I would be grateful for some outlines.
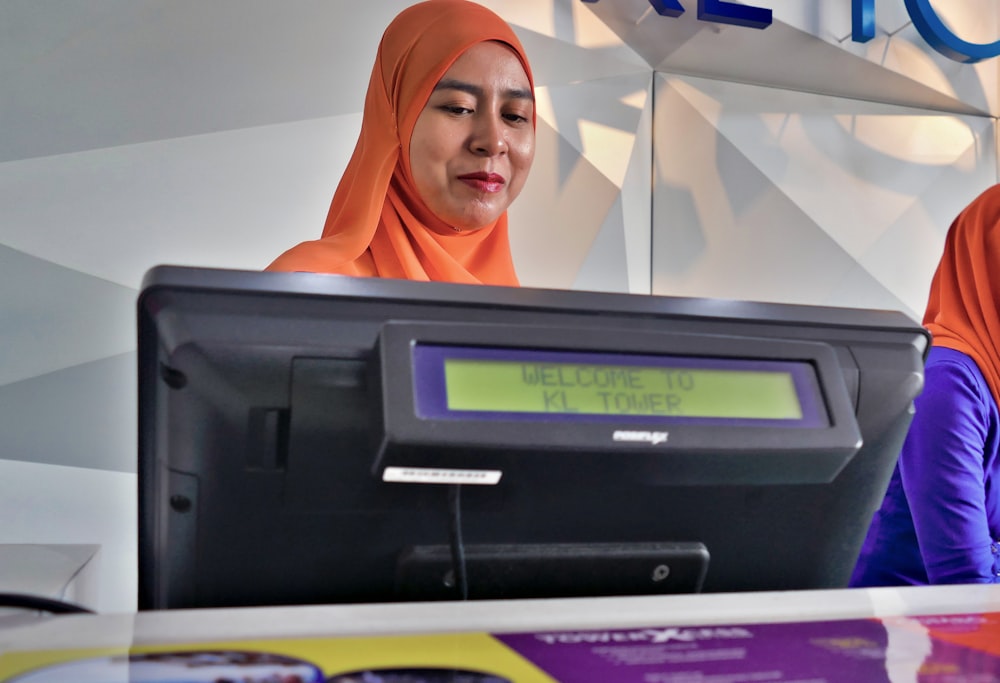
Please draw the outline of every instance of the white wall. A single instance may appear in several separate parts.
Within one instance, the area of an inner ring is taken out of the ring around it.
[[[335,185],[352,149],[376,43],[387,23],[408,1],[292,0],[104,0],[94,4],[33,0],[0,5],[0,375],[0,543],[99,545],[95,577],[81,598],[104,612],[135,608],[135,469],[134,304],[144,271],[159,262],[259,270],[289,245],[318,235]],[[850,2],[754,1],[774,10],[774,24],[761,30],[698,21],[693,9],[678,18],[658,17],[644,0],[483,0],[514,25],[531,58],[538,86],[538,155],[529,185],[510,214],[517,267],[525,285],[899,309],[919,318],[945,229],[963,205],[997,179],[998,60],[966,66],[940,56],[916,33],[901,0],[878,0],[876,39],[864,44],[851,41]],[[976,43],[996,40],[1000,11],[991,0],[951,0],[935,4],[957,34]]]

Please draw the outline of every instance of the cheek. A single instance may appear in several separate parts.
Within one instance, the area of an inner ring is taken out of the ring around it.
[[[417,119],[411,132],[408,150],[412,167],[425,164],[428,155],[435,147],[440,135],[433,111],[425,110]]]
[[[527,136],[511,145],[511,162],[513,167],[523,175],[526,175],[532,164],[535,151],[535,139],[533,135]]]
[[[450,151],[454,143],[449,135],[442,131],[436,131],[434,135],[424,135],[419,140],[415,139],[411,141],[410,154],[410,164],[415,180],[418,180],[418,175],[422,175],[425,182],[433,182],[438,183],[447,176],[447,166],[449,159],[452,155]]]
[[[440,192],[439,186],[441,182],[441,164],[436,157],[436,146],[429,143],[426,138],[419,139],[415,138],[411,140],[410,153],[410,170],[413,181],[418,193],[425,201],[432,200],[435,195]]]

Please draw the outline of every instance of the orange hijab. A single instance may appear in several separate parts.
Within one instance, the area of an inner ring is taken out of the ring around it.
[[[366,96],[361,132],[355,149],[334,196],[321,239],[301,243],[278,257],[267,270],[322,272],[350,275],[514,286],[518,284],[509,247],[506,211],[495,223],[473,231],[455,232],[427,208],[418,195],[410,174],[409,143],[415,123],[439,80],[462,53],[479,42],[497,40],[515,50],[533,88],[532,76],[524,50],[510,27],[493,12],[469,0],[427,0],[402,11],[387,28],[380,43]]]
[[[949,229],[943,255],[933,278],[923,323],[933,335],[933,344],[963,352],[974,360],[985,378],[996,401],[1000,404],[1000,271],[1000,185],[995,185],[981,194],[960,213]]]

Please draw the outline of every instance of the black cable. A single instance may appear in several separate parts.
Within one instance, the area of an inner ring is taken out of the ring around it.
[[[28,594],[0,593],[0,608],[13,608],[47,612],[55,614],[84,613],[94,614],[93,610],[65,601]]]
[[[453,572],[457,589],[462,600],[468,600],[468,582],[464,543],[462,536],[461,519],[461,505],[460,496],[461,484],[449,485],[448,494],[450,516],[449,535],[452,559]]]

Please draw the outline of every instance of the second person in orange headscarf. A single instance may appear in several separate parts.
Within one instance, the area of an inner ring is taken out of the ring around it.
[[[466,283],[518,285],[508,240],[507,209],[523,187],[534,156],[535,140],[534,84],[526,55],[512,29],[493,12],[469,0],[427,0],[402,11],[387,28],[380,43],[366,98],[361,132],[354,152],[334,196],[321,239],[299,244],[278,257],[267,269]]]
[[[915,415],[883,502],[874,517],[851,581],[853,586],[968,583],[1000,583],[1000,348],[1000,184],[983,192],[954,220],[947,235],[944,251],[933,278],[923,323],[934,338],[926,363],[924,390],[915,403]]]

